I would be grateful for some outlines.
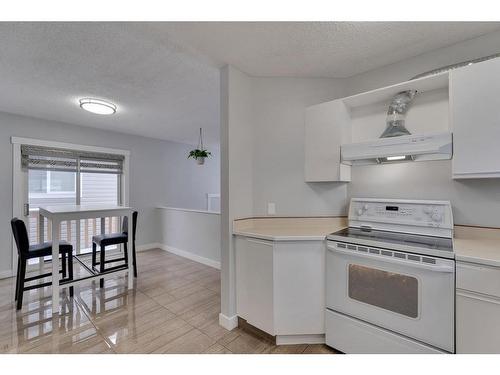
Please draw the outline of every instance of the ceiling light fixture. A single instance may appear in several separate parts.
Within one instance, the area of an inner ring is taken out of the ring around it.
[[[110,115],[115,113],[117,108],[114,104],[103,100],[91,98],[83,98],[79,100],[81,108],[85,110],[95,114],[106,115]]]

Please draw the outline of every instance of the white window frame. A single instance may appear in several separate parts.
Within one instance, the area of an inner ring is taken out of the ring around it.
[[[23,212],[23,208],[27,191],[27,186],[24,186],[23,178],[24,178],[21,168],[21,145],[27,145],[48,147],[79,150],[99,153],[116,154],[124,156],[123,169],[121,177],[118,181],[120,185],[120,194],[121,204],[125,206],[129,206],[129,184],[130,152],[129,150],[109,148],[97,146],[68,143],[48,140],[44,140],[12,136],[11,143],[13,146],[13,174],[12,178],[13,190],[13,206],[12,217],[24,217]],[[12,276],[15,276],[17,265],[17,252],[14,241],[12,241],[12,264],[11,268]],[[75,186],[79,196],[80,192],[79,181],[76,181]]]

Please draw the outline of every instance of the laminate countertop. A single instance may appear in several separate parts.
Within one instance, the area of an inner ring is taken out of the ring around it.
[[[306,241],[317,240],[321,241],[325,239],[326,235],[344,228],[347,226],[347,218],[343,217],[290,217],[282,218],[278,217],[270,218],[267,217],[263,218],[252,218],[235,220],[233,223],[233,234],[238,235],[274,241]]]
[[[243,236],[275,241],[299,241],[324,240],[327,235],[347,227],[347,218],[343,217],[289,217],[285,218],[275,217],[238,219],[233,222],[233,234]],[[454,232],[454,248],[457,261],[461,261],[491,266],[500,267],[500,229],[456,225]]]
[[[455,226],[454,235],[454,248],[457,261],[461,261],[491,266],[500,267],[500,229],[465,226]]]

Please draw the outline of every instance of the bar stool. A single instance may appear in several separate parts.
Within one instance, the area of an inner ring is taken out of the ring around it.
[[[26,278],[26,271],[27,263],[29,259],[39,258],[39,261],[43,262],[43,257],[52,256],[52,242],[46,242],[39,244],[29,245],[29,239],[26,226],[23,220],[14,217],[11,221],[11,227],[18,251],[18,261],[15,298],[17,302],[17,310],[21,310],[24,291],[51,286],[51,282],[44,283],[25,287],[25,283],[35,280],[51,276],[52,272]],[[62,281],[68,281],[73,280],[73,248],[71,244],[65,241],[60,241],[60,254],[62,258],[61,266],[62,270],[60,272],[63,276]],[[71,285],[70,290],[70,296],[73,296],[73,288]]]
[[[124,261],[126,266],[128,266],[128,253],[127,249],[128,239],[128,217],[124,217],[122,224],[122,233],[117,233],[97,235],[92,237],[92,269],[100,273],[101,273],[123,267],[123,265],[116,266],[105,269],[105,264]],[[105,260],[105,246],[118,245],[123,243],[124,247],[124,257],[116,259],[117,258]],[[133,246],[132,253],[133,259],[134,277],[137,277],[136,254],[136,248],[135,243],[137,223],[138,212],[134,211],[132,215],[133,219],[133,234],[132,238]],[[97,246],[100,246],[100,258],[99,263],[97,260]],[[100,287],[104,287],[104,279],[100,279]],[[99,264],[99,269],[95,268]]]

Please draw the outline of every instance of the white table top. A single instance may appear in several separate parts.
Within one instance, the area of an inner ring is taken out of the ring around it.
[[[73,214],[84,213],[101,212],[106,211],[110,212],[115,211],[124,211],[131,210],[131,207],[114,205],[102,204],[87,204],[85,205],[58,205],[42,206],[39,208],[41,214],[46,215],[46,214],[50,215]]]

